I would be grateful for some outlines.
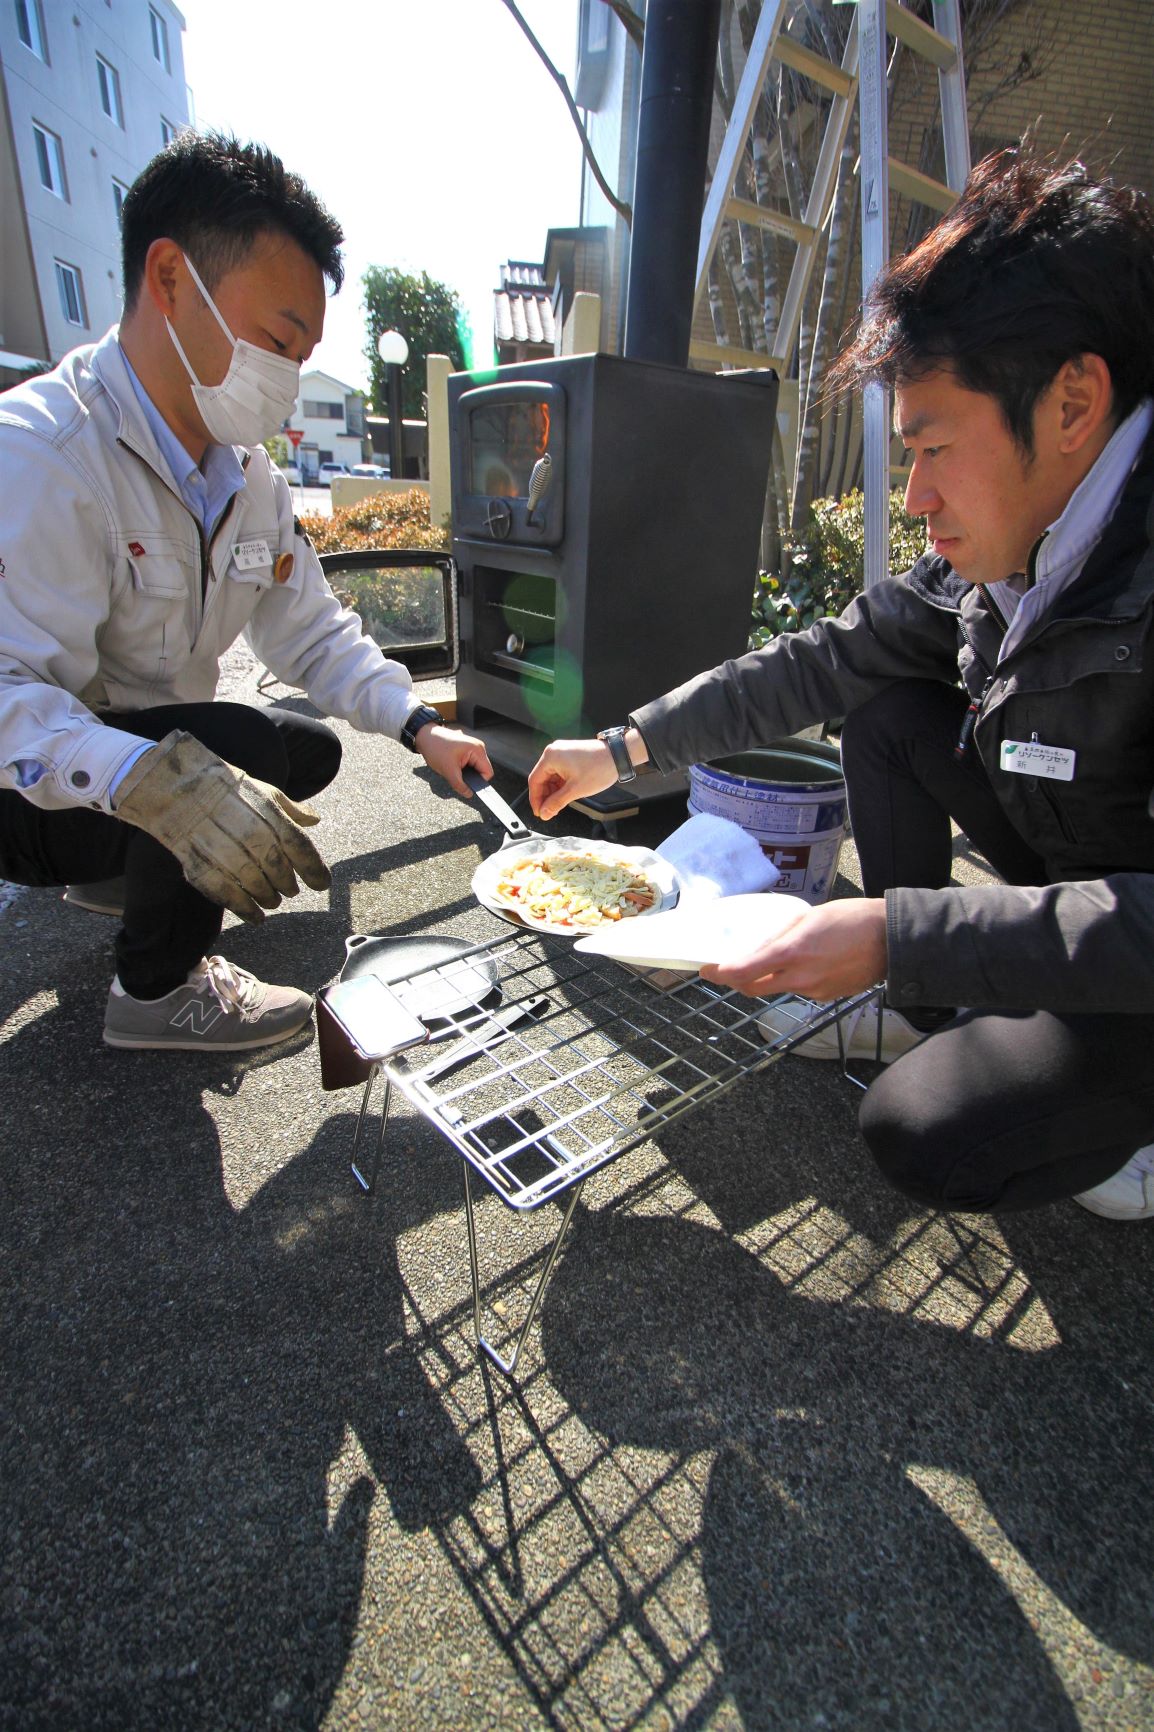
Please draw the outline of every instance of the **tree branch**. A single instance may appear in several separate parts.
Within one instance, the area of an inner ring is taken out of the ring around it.
[[[605,180],[597,161],[566,79],[553,64],[519,10],[514,0],[502,0],[518,24],[550,75],[559,87],[581,141],[582,149],[596,182],[609,203],[631,229],[632,209],[628,203],[618,199]]]

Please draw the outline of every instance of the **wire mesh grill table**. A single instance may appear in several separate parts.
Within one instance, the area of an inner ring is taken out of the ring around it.
[[[823,1006],[791,1012],[785,999],[750,999],[691,975],[645,973],[573,950],[572,942],[523,929],[505,928],[498,936],[392,987],[401,998],[439,974],[450,988],[454,975],[486,958],[496,964],[502,995],[501,1021],[482,1007],[452,1017],[449,1047],[430,1060],[427,1045],[375,1064],[365,1085],[354,1138],[352,1172],[367,1194],[376,1190],[394,1088],[461,1154],[477,1346],[504,1373],[511,1376],[556,1261],[584,1183],[593,1172],[782,1057],[810,1035],[835,1023],[846,1080],[865,1087],[848,1069],[845,1024],[882,993],[879,986]],[[564,1198],[561,1221],[508,1358],[485,1335],[472,1178],[482,1179],[512,1211],[530,1211]],[[378,1070],[385,1077],[374,1152],[366,1174],[358,1160]],[[786,1031],[767,1041],[757,1021],[771,1003]],[[517,1022],[518,1005],[532,1013]]]

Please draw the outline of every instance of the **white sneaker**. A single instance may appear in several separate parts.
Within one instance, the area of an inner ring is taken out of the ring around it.
[[[869,1060],[878,1059],[878,1016],[880,1007],[881,1025],[880,1063],[889,1064],[926,1038],[925,1032],[918,1030],[899,1013],[874,999],[840,1018],[845,1056]],[[797,997],[788,997],[766,1009],[758,1018],[759,1031],[767,1042],[798,1035],[808,1022],[818,1019],[827,1012],[828,1006]],[[835,1061],[843,1057],[836,1021],[807,1037],[794,1049],[799,1057]]]
[[[1120,1171],[1098,1186],[1074,1196],[1073,1200],[1096,1215],[1119,1220],[1136,1220],[1154,1217],[1154,1143],[1138,1150]]]

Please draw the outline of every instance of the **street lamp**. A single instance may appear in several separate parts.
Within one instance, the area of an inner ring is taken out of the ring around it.
[[[377,352],[387,371],[389,431],[390,475],[395,480],[403,477],[403,430],[401,400],[402,383],[401,372],[408,358],[409,346],[403,335],[399,331],[391,330],[382,333],[378,339]]]

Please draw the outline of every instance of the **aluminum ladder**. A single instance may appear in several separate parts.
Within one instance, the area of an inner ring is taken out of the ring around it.
[[[970,159],[959,0],[932,0],[935,26],[927,25],[899,0],[838,0],[856,7],[840,64],[793,41],[781,31],[794,0],[764,0],[703,211],[696,274],[696,297],[705,292],[709,270],[725,219],[767,228],[795,242],[796,251],[770,355],[703,341],[691,343],[691,358],[721,366],[772,367],[785,377],[796,344],[802,309],[808,293],[855,101],[859,103],[862,297],[889,259],[889,188],[941,212],[950,209],[969,171]],[[734,186],[760,96],[773,61],[797,71],[831,92],[831,104],[802,220],[734,195]],[[946,170],[945,184],[889,156],[886,81],[888,38],[892,37],[937,67]],[[863,439],[867,586],[887,574],[889,549],[889,391],[872,385],[863,394]]]

